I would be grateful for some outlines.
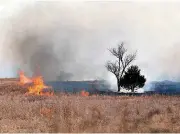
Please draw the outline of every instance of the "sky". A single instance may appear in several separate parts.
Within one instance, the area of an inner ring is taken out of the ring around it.
[[[179,62],[180,54],[180,2],[176,1],[173,2],[169,1],[135,1],[127,2],[123,1],[111,2],[80,1],[76,2],[51,1],[19,0],[0,0],[0,61],[1,64],[0,69],[0,77],[15,77],[17,68],[23,67],[28,70],[25,66],[24,63],[15,56],[17,51],[12,50],[12,38],[11,34],[15,31],[22,32],[21,29],[30,29],[37,30],[38,34],[49,32],[51,30],[54,34],[51,33],[51,37],[54,42],[59,42],[59,38],[65,38],[64,36],[71,38],[70,43],[75,42],[76,46],[72,50],[77,48],[78,54],[73,62],[73,63],[78,62],[82,69],[76,69],[72,71],[78,73],[74,75],[77,75],[83,70],[87,75],[79,76],[78,78],[88,79],[89,78],[108,77],[108,80],[115,82],[114,76],[109,73],[107,75],[104,65],[107,60],[113,60],[107,49],[114,46],[123,41],[125,42],[126,46],[130,52],[137,50],[137,57],[135,62],[141,69],[142,73],[146,76],[148,81],[163,80],[169,80],[180,81],[180,60]],[[65,68],[72,69],[72,64],[68,64]],[[92,75],[92,71],[97,70],[96,75]],[[71,35],[66,31],[71,30]],[[57,30],[58,29],[63,30],[63,33]]]

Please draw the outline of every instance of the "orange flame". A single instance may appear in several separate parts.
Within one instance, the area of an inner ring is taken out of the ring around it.
[[[43,76],[38,76],[31,79],[25,76],[24,74],[25,73],[21,71],[20,74],[20,84],[23,85],[27,83],[32,83],[33,85],[29,87],[28,88],[28,92],[26,94],[40,95],[51,96],[55,93],[53,92],[44,92],[44,89],[51,88],[45,85],[43,80],[42,77]]]
[[[89,96],[89,92],[87,92],[83,90],[82,92],[81,90],[81,96]]]
[[[32,83],[32,80],[29,78],[25,76],[23,71],[21,71],[19,72],[20,80],[19,84],[22,85],[29,83]]]
[[[53,94],[53,92],[43,92],[44,89],[49,88],[49,87],[45,85],[43,80],[41,76],[39,76],[32,79],[33,85],[34,86],[30,86],[28,89],[29,93],[28,91],[29,94],[40,95],[52,96]]]

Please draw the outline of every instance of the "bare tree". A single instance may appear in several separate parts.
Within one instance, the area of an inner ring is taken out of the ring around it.
[[[116,47],[118,48],[113,48],[109,49],[110,53],[114,56],[115,56],[117,60],[115,62],[109,61],[107,62],[106,67],[108,71],[112,73],[116,76],[117,82],[118,92],[119,92],[121,87],[120,82],[121,79],[123,75],[126,70],[126,69],[130,64],[131,62],[135,60],[136,56],[136,52],[131,54],[127,54],[127,49],[124,48],[124,43],[122,42],[121,44]]]

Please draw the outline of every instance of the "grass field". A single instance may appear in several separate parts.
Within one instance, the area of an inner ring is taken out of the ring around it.
[[[180,132],[180,97],[176,96],[160,96],[156,95],[152,96],[115,96],[117,97],[109,96],[91,96],[85,97],[77,95],[57,94],[51,97],[35,96],[27,96],[23,94],[26,92],[26,87],[23,88],[15,84],[6,83],[1,85],[0,88],[0,132]]]

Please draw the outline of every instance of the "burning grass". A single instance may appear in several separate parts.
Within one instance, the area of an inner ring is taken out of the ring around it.
[[[27,91],[26,95],[31,95],[29,94],[33,95],[48,96],[53,96],[54,92],[53,90],[44,92],[44,89],[48,89],[48,88],[50,89],[51,87],[46,86],[44,83],[42,76],[37,76],[32,78],[28,78],[27,75],[26,77],[23,71],[20,71],[19,75],[20,79],[19,77],[20,82],[19,80],[19,85],[24,86],[27,84],[31,83],[31,86],[28,87],[28,93]]]
[[[0,132],[180,132],[180,116],[179,112],[180,108],[180,98],[173,96],[130,96],[132,97],[124,96],[89,96],[85,97],[80,95],[75,95],[57,94],[53,96],[36,96],[32,95],[24,96],[25,88],[22,88],[17,85],[7,85],[7,87],[3,86],[0,87],[0,110]]]

